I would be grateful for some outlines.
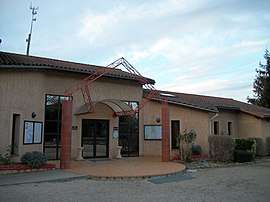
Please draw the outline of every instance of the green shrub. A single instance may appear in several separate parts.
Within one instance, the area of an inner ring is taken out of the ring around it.
[[[263,141],[262,143],[262,138],[248,138],[251,140],[255,141],[255,146],[254,144],[255,149],[254,150],[256,154],[256,156],[263,156],[263,143],[262,145]]]
[[[32,151],[34,152],[28,152],[24,154],[21,158],[21,162],[26,165],[34,167],[38,167],[46,164],[47,159],[45,155],[43,153],[36,151]]]
[[[235,148],[236,150],[251,151],[253,148],[254,144],[254,140],[248,139],[235,139],[236,146]]]
[[[234,155],[234,162],[238,162],[241,163],[246,162],[250,162],[254,160],[255,153],[251,151],[237,150],[235,150]]]
[[[191,149],[193,155],[201,155],[201,146],[199,145],[193,145]]]
[[[235,142],[233,138],[229,136],[223,135],[214,135],[216,136],[210,135],[212,136],[208,136],[208,140],[210,147],[210,157],[212,157],[215,161],[226,162],[232,162],[234,158],[234,154]]]

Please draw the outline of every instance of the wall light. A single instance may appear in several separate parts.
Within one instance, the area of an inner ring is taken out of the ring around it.
[[[31,115],[33,119],[36,117],[36,113],[34,112],[33,111]]]
[[[156,122],[159,123],[160,123],[161,119],[160,121],[160,118],[156,118]]]

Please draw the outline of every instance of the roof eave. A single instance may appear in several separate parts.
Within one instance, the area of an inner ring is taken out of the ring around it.
[[[205,111],[210,112],[212,112],[217,113],[218,111],[219,110],[205,108],[197,106],[187,104],[183,103],[176,102],[168,100],[168,103],[182,106],[190,108],[192,108]],[[156,98],[152,98],[151,100],[160,101],[160,100]]]
[[[86,74],[90,75],[96,72],[93,71],[92,72],[86,69],[85,71],[76,69],[62,67],[60,70],[58,67],[48,66],[40,65],[42,66],[28,65],[0,65],[0,69],[26,69],[43,70],[53,70],[57,71],[70,72],[82,74]],[[106,74],[103,76],[110,78],[124,79],[126,80],[139,81],[135,78],[132,78],[128,77],[113,75],[106,75]],[[149,81],[148,84],[155,84],[155,81],[151,79],[146,79]]]

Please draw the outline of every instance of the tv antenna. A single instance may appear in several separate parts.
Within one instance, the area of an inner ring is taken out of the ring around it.
[[[32,10],[32,14],[31,25],[30,32],[27,39],[26,40],[27,44],[27,48],[26,55],[29,55],[29,51],[30,47],[31,38],[33,26],[33,22],[36,21],[35,15],[37,15],[37,9],[38,11],[39,7],[33,7],[31,2],[30,6],[30,10]]]

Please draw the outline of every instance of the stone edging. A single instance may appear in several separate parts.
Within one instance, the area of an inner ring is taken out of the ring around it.
[[[214,168],[218,168],[229,167],[238,166],[253,165],[257,163],[267,162],[270,161],[270,159],[266,160],[256,160],[251,162],[237,163],[239,162],[233,163],[218,163],[206,162],[202,162],[188,163],[184,165],[186,165],[186,169],[201,169]]]

